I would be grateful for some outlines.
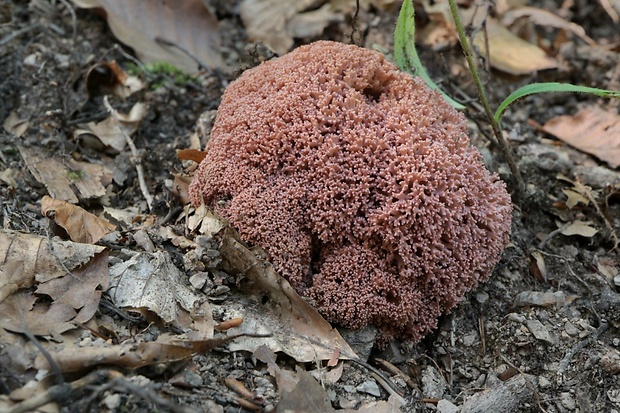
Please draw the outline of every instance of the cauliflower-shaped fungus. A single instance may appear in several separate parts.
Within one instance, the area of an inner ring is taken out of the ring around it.
[[[383,341],[395,337],[418,340],[435,326],[441,313],[454,307],[464,294],[489,277],[509,239],[512,202],[503,183],[485,169],[479,152],[468,141],[465,118],[420,80],[400,71],[380,53],[350,45],[320,40],[243,73],[224,93],[204,159],[189,186],[193,204],[207,203],[231,222],[244,240],[266,249],[275,268],[329,320],[352,329],[374,323],[381,331]]]

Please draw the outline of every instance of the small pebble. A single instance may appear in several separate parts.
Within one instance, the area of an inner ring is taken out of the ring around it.
[[[527,320],[526,325],[528,329],[536,339],[546,342],[553,345],[553,341],[548,330],[540,321],[536,320]]]
[[[573,324],[569,321],[567,321],[564,326],[566,333],[572,336],[576,335],[579,333],[579,329]]]
[[[361,392],[369,394],[376,397],[380,397],[381,393],[379,387],[376,382],[372,380],[368,380],[357,386],[356,389],[359,392]]]
[[[460,408],[449,401],[444,399],[438,401],[437,406],[437,412],[442,413],[459,413],[460,409]]]
[[[115,411],[116,409],[120,407],[121,401],[121,396],[118,394],[111,394],[106,396],[105,396],[101,402],[101,404],[111,411]]]
[[[551,387],[552,385],[552,384],[549,380],[542,376],[539,376],[538,378],[538,382],[541,389],[547,389]]]
[[[354,409],[356,408],[358,403],[356,400],[352,400],[347,398],[341,398],[339,402],[341,409]]]
[[[574,411],[576,407],[576,404],[574,399],[572,395],[568,392],[562,392],[560,395],[560,401],[563,406],[567,409],[571,411]]]
[[[485,304],[489,299],[489,295],[486,292],[482,291],[480,292],[478,292],[475,296],[476,300],[481,304]]]
[[[190,280],[190,283],[195,289],[200,290],[206,285],[208,280],[209,280],[209,274],[206,272],[198,272],[190,277],[189,282]]]

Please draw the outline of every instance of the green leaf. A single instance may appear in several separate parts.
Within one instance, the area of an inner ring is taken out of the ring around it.
[[[457,109],[461,110],[465,109],[465,106],[455,101],[439,88],[428,75],[419,58],[415,45],[415,31],[414,8],[411,0],[404,0],[396,25],[394,36],[394,56],[396,63],[401,70],[412,74],[412,75],[421,77],[431,89],[439,91],[446,101]]]
[[[606,98],[620,98],[620,91],[612,91],[601,89],[554,82],[547,83],[535,83],[524,86],[511,93],[500,105],[495,113],[494,118],[498,123],[507,107],[516,101],[526,96],[540,93],[559,92],[582,93],[587,93],[597,95]]]

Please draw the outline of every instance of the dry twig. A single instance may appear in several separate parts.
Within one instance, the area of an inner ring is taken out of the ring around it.
[[[125,131],[122,127],[120,120],[115,111],[110,104],[106,95],[104,98],[104,104],[107,109],[121,130],[132,153],[138,177],[140,188],[150,211],[152,210],[153,198],[149,191],[144,178],[144,174],[140,156],[133,140]]]

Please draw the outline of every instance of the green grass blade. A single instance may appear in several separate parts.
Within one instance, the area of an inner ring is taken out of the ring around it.
[[[422,78],[430,88],[439,91],[447,102],[457,109],[461,110],[465,109],[465,106],[457,102],[450,97],[439,88],[428,75],[418,56],[415,44],[415,31],[414,8],[411,0],[404,0],[400,12],[396,25],[394,36],[394,59],[401,70]]]
[[[498,123],[507,107],[516,101],[526,96],[540,93],[559,92],[582,93],[587,93],[597,95],[606,98],[620,98],[620,91],[612,91],[588,87],[552,82],[547,83],[535,83],[524,86],[518,89],[512,93],[501,103],[494,116],[495,119]]]

